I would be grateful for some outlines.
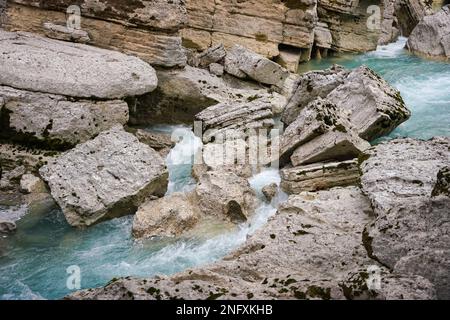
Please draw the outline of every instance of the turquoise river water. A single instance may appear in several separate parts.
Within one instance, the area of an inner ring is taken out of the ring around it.
[[[247,236],[263,225],[271,215],[275,214],[277,205],[286,195],[282,195],[270,204],[261,203],[251,222],[232,229],[217,230],[181,239],[158,239],[136,242],[131,236],[132,217],[124,217],[105,222],[83,230],[72,229],[66,222],[62,213],[57,209],[40,216],[29,215],[18,222],[18,230],[14,235],[0,239],[0,299],[58,299],[71,292],[67,287],[67,267],[78,266],[81,273],[81,289],[104,285],[114,277],[127,276],[138,276],[147,277],[158,274],[171,274],[190,267],[202,265],[216,261],[244,242]],[[397,42],[386,46],[379,47],[377,51],[361,55],[352,55],[315,61],[302,66],[303,71],[324,68],[336,63],[352,68],[365,64],[372,68],[399,90],[412,113],[411,119],[396,129],[388,138],[406,136],[425,139],[438,135],[450,136],[450,63],[428,61],[412,56],[403,49],[406,39],[401,39]],[[188,129],[181,127],[161,126],[153,129],[171,132],[175,130],[184,137],[171,152],[167,159],[170,175],[169,192],[185,191],[192,187],[191,166],[184,164],[201,144]],[[262,187],[272,182],[279,183],[280,179],[277,170],[269,170],[250,178],[251,185],[259,194]]]

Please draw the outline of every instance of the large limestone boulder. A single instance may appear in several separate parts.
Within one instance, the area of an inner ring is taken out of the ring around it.
[[[392,275],[388,270],[369,258],[361,239],[364,226],[371,221],[371,212],[370,203],[357,187],[334,189],[317,193],[304,193],[290,197],[266,226],[255,233],[245,244],[221,261],[206,267],[193,269],[171,276],[163,276],[151,279],[121,279],[113,281],[105,287],[78,292],[71,295],[70,299],[244,299],[419,299],[430,299],[435,297],[433,287],[429,281],[419,276],[404,276]],[[377,288],[370,285],[369,272],[378,272],[382,286]]]
[[[436,289],[438,298],[448,300],[450,291],[450,227],[448,223],[450,208],[450,199],[446,193],[433,193],[437,185],[441,184],[442,173],[438,173],[440,169],[450,166],[450,138],[436,138],[430,141],[421,141],[410,139],[400,139],[378,145],[369,152],[370,158],[362,164],[362,188],[371,201],[376,217],[375,222],[368,227],[364,235],[364,240],[371,256],[392,269],[398,274],[411,274],[423,276],[432,282]]]
[[[445,59],[450,59],[450,6],[447,6],[435,14],[424,17],[411,33],[407,43],[407,48],[414,53],[424,56],[429,57]]]
[[[278,64],[241,46],[237,45],[230,49],[225,58],[225,71],[239,78],[244,78],[248,77],[260,83],[271,85],[275,85],[281,88],[289,73]]]
[[[24,90],[55,94],[81,98],[89,98],[112,99],[140,95],[153,91],[157,85],[156,71],[149,65],[138,58],[107,50],[95,48],[89,46],[49,39],[27,33],[14,33],[0,30],[0,84]]]
[[[195,192],[198,199],[198,204],[202,213],[208,216],[215,216],[233,222],[242,222],[247,220],[253,212],[255,208],[255,193],[251,188],[247,179],[241,177],[230,171],[222,170],[217,170],[204,173],[198,177],[198,183]]]
[[[348,115],[351,123],[355,128],[361,138],[371,141],[381,136],[388,134],[398,126],[410,117],[410,112],[405,105],[399,91],[392,87],[387,82],[366,66],[361,66],[350,73],[343,84],[339,86],[328,95],[327,99],[334,103]]]
[[[304,108],[311,102],[317,98],[326,98],[330,92],[343,83],[345,79],[348,75],[349,71],[338,65],[334,65],[330,68],[325,70],[306,72],[296,79],[291,90],[287,103],[282,115],[282,120],[286,125],[290,125],[298,116],[302,110]]]
[[[432,1],[420,0],[396,0],[394,5],[395,9],[395,14],[397,18],[400,31],[403,36],[409,37],[412,31],[416,26],[424,17],[433,13],[431,5]]]
[[[194,193],[175,193],[159,199],[149,201],[140,206],[136,214],[133,222],[132,233],[135,238],[144,238],[159,237],[163,236],[168,237],[180,236],[185,232],[193,228],[200,219],[201,214],[197,205]]]
[[[146,197],[154,196],[159,197],[164,195],[167,189],[168,179],[168,174],[164,160],[156,151],[144,144],[140,143],[136,137],[129,133],[125,132],[121,126],[117,126],[102,133],[94,139],[82,144],[51,161],[39,171],[42,177],[49,185],[51,193],[63,211],[67,220],[71,225],[80,227],[87,226],[106,219],[135,212],[138,206],[143,203]]]
[[[1,126],[0,131],[0,137],[24,143],[31,143],[44,145],[53,149],[65,149],[86,141],[117,124],[126,124],[128,120],[128,106],[126,102],[119,100],[96,101],[92,100],[80,100],[74,101],[64,96],[20,90],[0,85],[0,98],[3,102],[3,109],[0,115]]]
[[[358,136],[353,129],[351,125],[341,112],[336,105],[325,99],[318,98],[312,102],[302,110],[296,120],[287,127],[281,139],[280,162],[283,165],[288,164],[289,158],[294,166],[333,160],[348,160],[357,157],[366,149],[370,147],[369,143]]]

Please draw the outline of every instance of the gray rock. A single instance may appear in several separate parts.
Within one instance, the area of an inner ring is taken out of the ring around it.
[[[140,143],[136,137],[129,133],[125,132],[121,126],[117,126],[102,133],[94,139],[78,146],[67,152],[40,169],[41,176],[49,185],[51,193],[63,211],[70,225],[83,227],[113,217],[134,213],[139,205],[143,203],[146,197],[155,196],[163,196],[167,189],[168,175],[164,160],[156,151],[144,144]]]
[[[363,236],[370,255],[393,270],[398,274],[408,274],[419,275],[431,281],[436,289],[437,297],[441,299],[448,299],[450,290],[450,227],[448,223],[450,208],[450,198],[444,194],[431,197],[432,191],[436,184],[439,169],[450,165],[450,138],[436,138],[430,141],[421,141],[410,139],[401,139],[381,144],[369,151],[370,158],[362,164],[362,183],[363,189],[370,199],[376,216],[375,222],[368,227]]]
[[[47,189],[45,183],[40,178],[35,176],[35,175],[29,173],[22,175],[20,182],[20,188],[21,192],[28,194],[33,193],[46,193]]]
[[[281,88],[284,82],[289,75],[288,71],[284,69],[276,63],[239,45],[236,45],[229,50],[225,58],[225,71],[239,78],[244,78],[248,77],[263,84],[275,85]]]
[[[203,131],[203,142],[207,143],[211,141],[212,137],[218,138],[220,135],[225,141],[225,135],[233,131],[238,130],[243,131],[247,129],[270,129],[274,127],[275,123],[273,119],[273,104],[269,99],[263,98],[255,98],[255,100],[249,99],[251,101],[245,102],[237,102],[221,103],[207,108],[195,116],[196,121],[202,121]]]
[[[403,36],[409,37],[411,33],[416,26],[424,17],[433,13],[431,6],[432,1],[420,0],[396,0],[394,6],[399,28]]]
[[[126,124],[128,120],[128,106],[126,102],[120,100],[102,101],[79,100],[74,102],[64,96],[47,94],[18,90],[10,87],[0,86],[0,95],[4,102],[4,112],[0,117],[5,125],[0,130],[0,135],[10,140],[24,141],[29,142],[33,139],[40,143],[52,148],[67,148],[86,141],[117,124]]]
[[[223,76],[224,72],[224,69],[223,65],[217,63],[213,63],[209,65],[209,70],[211,74],[218,76]]]
[[[47,163],[52,157],[57,156],[60,152],[39,149],[33,148],[28,148],[18,145],[2,143],[0,146],[0,162],[2,167],[4,171],[11,170],[16,167],[22,165],[26,168],[26,170],[35,172],[43,165]]]
[[[191,123],[194,116],[203,110],[213,105],[220,103],[231,102],[235,103],[248,101],[260,97],[265,97],[273,103],[274,109],[279,110],[285,103],[285,98],[276,93],[269,93],[267,89],[257,84],[243,81],[229,75],[225,75],[222,77],[213,76],[208,70],[187,66],[183,69],[158,70],[157,74],[159,82],[157,89],[151,93],[134,99],[130,106],[130,123],[136,125],[143,125],[163,123]]]
[[[271,202],[278,192],[278,188],[277,184],[273,183],[271,184],[266,186],[262,188],[262,192],[264,196],[268,202]]]
[[[173,237],[181,235],[194,227],[200,218],[201,214],[197,205],[194,193],[187,194],[181,193],[175,193],[159,199],[149,201],[140,206],[134,218],[132,231],[135,238],[149,238],[159,236]]]
[[[450,167],[446,167],[442,168],[438,173],[437,177],[437,181],[434,187],[432,192],[432,196],[435,197],[442,195],[450,196]]]
[[[0,235],[3,234],[10,234],[16,231],[17,227],[15,223],[14,222],[6,221],[1,221],[0,219]]]
[[[121,279],[113,281],[103,288],[87,290],[72,294],[68,299],[167,299],[175,298],[192,299],[362,299],[427,299],[434,298],[434,288],[427,280],[419,276],[403,276],[393,275],[386,269],[367,257],[367,253],[361,240],[363,227],[371,220],[371,210],[369,202],[357,187],[334,189],[317,193],[305,193],[290,197],[266,226],[255,233],[245,244],[221,261],[208,266],[190,270],[170,276],[162,276],[151,279]],[[369,270],[379,270],[382,285],[378,290],[369,290],[368,286]]]
[[[206,67],[213,63],[216,63],[224,59],[227,53],[222,43],[212,47],[201,53],[197,56],[198,61],[198,65],[201,67]]]
[[[134,132],[132,132],[138,139],[140,142],[145,144],[157,151],[164,159],[168,155],[170,151],[175,144],[171,139],[171,135],[163,133],[156,132],[152,132],[142,129],[138,129]]]
[[[88,46],[45,38],[28,33],[13,33],[0,30],[0,84],[20,89],[83,98],[94,97],[104,99],[112,99],[145,94],[154,90],[157,85],[156,73],[152,67],[138,58],[111,51]]]
[[[326,98],[330,92],[343,83],[349,72],[342,67],[334,64],[330,69],[319,71],[313,71],[305,73],[296,79],[292,86],[292,88],[289,92],[289,98],[282,115],[282,120],[286,125],[290,125],[298,116],[302,110],[304,108],[311,102],[317,98]]]
[[[316,46],[322,48],[330,49],[333,41],[331,32],[330,31],[327,24],[319,22],[316,26],[314,30],[314,41]]]
[[[340,186],[344,187],[358,184],[360,180],[359,167],[357,159],[340,162],[335,162],[317,163],[309,165],[287,168],[281,170],[281,186],[284,191],[289,194],[298,194],[304,191],[315,191],[328,189]]]
[[[408,49],[414,53],[424,56],[444,59],[446,60],[450,59],[450,6],[447,6],[435,14],[424,17],[414,29],[411,33],[407,43]]]
[[[45,35],[50,38],[54,39],[74,42],[81,43],[88,43],[90,40],[89,34],[85,30],[77,29],[70,29],[65,26],[52,23],[43,23],[43,27],[45,30]]]
[[[203,174],[198,177],[198,183],[195,191],[200,209],[204,215],[218,217],[222,219],[237,223],[245,221],[253,212],[255,208],[255,193],[251,188],[248,181],[232,172],[223,170],[209,171]]]
[[[24,165],[13,166],[15,167],[11,168],[11,170],[3,171],[4,170],[2,167],[2,173],[0,181],[0,190],[9,190],[14,188],[14,184],[18,184],[20,180],[20,178],[26,173],[26,169]]]

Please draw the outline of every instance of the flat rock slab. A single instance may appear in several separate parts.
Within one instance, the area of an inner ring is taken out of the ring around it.
[[[28,33],[13,33],[0,30],[0,84],[20,89],[83,98],[89,98],[112,99],[140,95],[153,91],[157,85],[156,71],[148,64],[138,58],[107,50],[80,44],[71,43],[45,38]]]
[[[165,162],[155,150],[142,143],[133,135],[124,131],[120,125],[101,133],[98,137],[78,146],[50,162],[40,169],[40,174],[50,187],[52,195],[62,209],[68,222],[74,226],[88,226],[96,222],[113,217],[134,213],[139,205],[144,202],[146,197],[154,196],[159,197],[164,195],[167,189],[168,175]]]

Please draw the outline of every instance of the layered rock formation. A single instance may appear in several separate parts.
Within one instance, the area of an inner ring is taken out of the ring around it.
[[[447,60],[450,60],[450,6],[447,6],[438,12],[432,15],[424,17],[422,21],[413,29],[407,43],[407,48],[414,53],[422,56]]]
[[[186,9],[183,1],[147,0],[140,0],[125,4],[115,1],[84,0],[76,3],[79,7],[69,7],[75,3],[68,0],[53,2],[54,1],[39,2],[28,0],[8,1],[4,16],[6,21],[2,24],[4,29],[11,31],[27,31],[44,35],[51,33],[53,37],[64,40],[68,39],[67,34],[63,32],[58,34],[51,25],[65,26],[68,18],[70,23],[74,22],[75,28],[85,31],[89,37],[89,44],[134,55],[153,65],[168,67],[181,66],[186,65],[186,56],[181,44],[179,29],[185,25],[187,20]],[[81,16],[81,21],[77,16],[79,12]],[[76,25],[79,20],[81,25]],[[68,38],[73,41],[72,37]]]

